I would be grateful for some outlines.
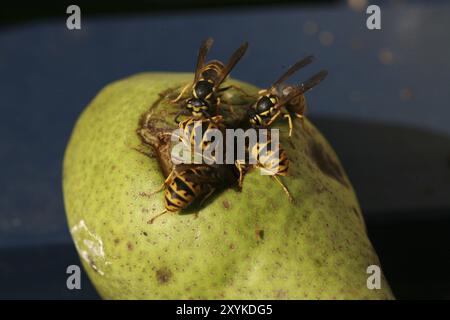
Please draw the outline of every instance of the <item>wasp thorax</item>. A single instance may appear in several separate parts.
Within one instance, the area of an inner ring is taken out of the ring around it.
[[[257,113],[261,113],[270,110],[274,105],[274,100],[267,96],[262,96],[257,102],[256,107],[256,111]]]
[[[200,99],[206,99],[212,93],[213,89],[213,83],[206,80],[200,80],[195,84],[194,91],[196,97]]]

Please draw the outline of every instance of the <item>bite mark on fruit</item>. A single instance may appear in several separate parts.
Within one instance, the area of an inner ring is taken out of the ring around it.
[[[309,148],[310,156],[317,166],[323,173],[339,182],[344,186],[348,188],[349,186],[345,178],[344,173],[338,163],[327,153],[322,145],[311,140],[310,140],[309,144]]]
[[[142,144],[150,146],[153,151],[151,155],[148,151],[143,153],[150,157],[156,157],[162,169],[164,175],[168,176],[172,169],[173,165],[171,159],[171,142],[169,133],[176,128],[163,128],[159,127],[161,120],[154,115],[153,109],[159,105],[163,98],[162,96],[151,106],[150,111],[143,114],[139,120],[138,128],[136,132],[140,139]]]

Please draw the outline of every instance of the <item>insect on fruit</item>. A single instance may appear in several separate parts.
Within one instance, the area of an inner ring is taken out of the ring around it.
[[[200,201],[200,206],[217,190],[228,186],[235,183],[238,179],[238,175],[234,166],[226,165],[204,165],[206,164],[192,165],[181,164],[176,165],[163,184],[158,190],[148,194],[144,193],[141,195],[150,196],[164,189],[164,202],[165,208],[162,212],[151,218],[148,222],[149,224],[153,223],[155,219],[163,215],[168,212],[178,212],[186,208],[196,201]]]
[[[288,120],[289,128],[289,137],[291,137],[293,127],[292,116],[299,117],[303,123],[304,114],[306,110],[306,103],[303,94],[321,82],[329,73],[324,69],[299,85],[286,85],[284,82],[297,71],[309,64],[313,61],[313,56],[309,56],[292,65],[278,80],[274,82],[270,88],[262,90],[258,92],[259,96],[254,104],[249,108],[249,120],[252,127],[262,127],[269,126],[281,116]],[[282,111],[283,106],[287,112]]]
[[[193,83],[185,86],[177,97],[171,102],[179,102],[187,90],[191,90],[190,97],[185,100],[185,109],[179,111],[174,119],[178,124],[178,117],[182,115],[191,115],[197,118],[204,117],[209,117],[217,114],[220,103],[220,97],[221,93],[234,86],[220,87],[229,74],[245,53],[248,47],[248,43],[244,42],[232,55],[230,59],[226,65],[220,61],[214,60],[205,63],[205,58],[213,43],[213,39],[209,38],[202,43],[199,50]]]
[[[265,139],[257,141],[253,146],[248,146],[248,151],[257,162],[254,167],[258,168],[264,172],[264,174],[269,175],[280,185],[288,197],[289,201],[293,203],[293,198],[285,184],[281,181],[280,176],[285,176],[288,174],[289,162],[286,151],[282,148],[280,144],[274,145],[269,131],[268,130]],[[239,173],[239,188],[242,188],[243,183],[244,173],[249,170],[249,165],[244,164],[238,160],[235,163]]]
[[[209,118],[198,118],[190,117],[179,122],[178,127],[179,130],[174,133],[168,131],[160,134],[170,136],[174,135],[183,145],[182,151],[189,151],[191,159],[197,155],[201,156],[201,160],[205,160],[211,163],[218,163],[213,147],[215,147],[213,138],[215,133],[214,131],[218,131],[222,134],[224,133],[225,127],[223,123],[223,116],[216,116]],[[181,162],[185,159],[183,154]],[[210,153],[212,157],[208,157]],[[207,151],[208,155],[205,155]]]
[[[179,139],[191,152],[191,156],[193,153],[199,153],[204,159],[213,163],[217,163],[216,155],[214,150],[210,150],[213,145],[212,137],[215,131],[224,132],[225,126],[222,124],[223,120],[223,116],[215,116],[210,118],[199,119],[191,117],[184,120],[179,123],[180,135]],[[211,153],[211,157],[207,156],[205,152]]]

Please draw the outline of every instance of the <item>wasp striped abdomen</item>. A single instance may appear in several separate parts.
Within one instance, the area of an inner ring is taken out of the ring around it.
[[[189,170],[179,172],[175,174],[174,178],[169,181],[165,188],[164,195],[165,203],[165,207],[167,211],[174,212],[179,211],[189,206],[198,196],[202,194],[202,189],[204,189],[201,185],[190,181],[190,177],[193,173]]]
[[[218,132],[223,132],[224,128],[222,123],[224,117],[220,116],[216,116],[211,118],[199,119],[192,117],[182,121],[179,123],[180,135],[179,139],[190,152],[191,158],[195,156],[196,153],[202,156],[202,160],[206,160],[209,162],[218,163],[215,151],[210,149],[215,138],[213,139]],[[205,150],[214,157],[211,159],[205,155]]]
[[[263,142],[259,142],[254,145],[251,149],[251,153],[254,158],[257,162],[257,166],[268,175],[275,175],[286,176],[288,172],[289,162],[286,151],[282,148],[279,144],[274,146],[271,139],[267,139],[267,141]]]
[[[165,210],[159,214],[150,219],[147,223],[152,223],[158,217],[168,212],[178,212],[188,207],[195,202],[199,202],[200,205],[214,193],[218,189],[232,185],[238,181],[238,174],[235,166],[219,165],[209,165],[202,164],[198,165],[176,165],[164,183],[164,198]]]

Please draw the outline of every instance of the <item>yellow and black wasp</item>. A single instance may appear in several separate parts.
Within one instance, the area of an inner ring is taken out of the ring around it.
[[[202,43],[199,50],[193,83],[185,86],[177,97],[171,101],[176,102],[180,101],[187,90],[191,90],[191,94],[185,101],[185,109],[178,111],[174,121],[178,123],[179,116],[184,115],[191,115],[197,118],[206,117],[210,117],[217,114],[220,103],[220,94],[232,86],[220,87],[231,71],[243,56],[248,48],[248,43],[244,42],[232,55],[230,59],[226,65],[220,61],[214,60],[205,63],[205,58],[213,43],[213,39],[209,38]]]
[[[223,136],[226,128],[223,122],[223,116],[220,115],[209,118],[200,118],[190,117],[179,122],[178,127],[178,131],[172,132],[167,131],[161,134],[170,136],[174,135],[176,139],[182,143],[182,149],[175,152],[174,156],[179,160],[186,163],[186,160],[192,161],[197,155],[201,157],[201,162],[212,163],[220,163],[223,159],[223,152],[222,157],[219,162],[216,153],[216,147],[215,140],[218,133]],[[217,148],[223,147],[221,144]],[[187,156],[183,153],[188,152]]]
[[[149,220],[148,223],[152,223],[158,217],[168,212],[178,212],[188,207],[195,202],[199,202],[200,207],[216,190],[230,186],[238,181],[238,174],[234,166],[226,165],[186,164],[181,164],[175,166],[160,189],[148,195],[151,195],[164,189],[164,201],[165,209],[160,213]]]
[[[256,129],[268,129],[281,116],[288,118],[289,130],[289,137],[291,137],[293,125],[292,120],[293,115],[303,120],[306,105],[303,94],[315,86],[325,78],[327,74],[326,70],[321,71],[306,81],[297,86],[287,86],[283,84],[289,77],[301,68],[311,63],[313,59],[311,55],[295,63],[268,89],[260,90],[258,100],[250,107],[248,114],[250,126]],[[247,151],[256,161],[255,167],[259,168],[266,174],[270,175],[283,189],[290,201],[293,201],[291,194],[279,177],[288,175],[289,160],[286,152],[278,142],[275,146],[269,129],[265,139],[259,140],[252,146],[247,146]],[[243,182],[244,170],[249,167],[240,161],[236,161],[236,166],[240,172],[239,181],[239,186],[242,187]],[[282,111],[283,106],[287,112]]]
[[[287,85],[283,83],[292,75],[301,68],[309,64],[313,61],[313,56],[308,56],[293,65],[276,81],[267,89],[262,90],[258,92],[259,95],[256,101],[249,109],[249,120],[252,127],[262,127],[269,126],[281,116],[288,120],[289,130],[289,137],[291,137],[293,127],[292,116],[299,118],[303,123],[304,115],[306,108],[306,103],[303,94],[321,82],[329,73],[324,69],[299,85]],[[283,107],[287,112],[282,111]]]
[[[259,168],[263,174],[271,176],[282,188],[288,197],[289,201],[293,203],[293,198],[288,189],[278,176],[285,176],[288,174],[289,164],[289,160],[286,152],[279,143],[275,144],[273,142],[270,131],[268,130],[263,140],[259,140],[253,145],[247,145],[247,151],[251,157],[257,161],[254,167]],[[238,160],[235,163],[239,173],[238,184],[240,189],[242,189],[244,175],[249,169],[250,165]]]

